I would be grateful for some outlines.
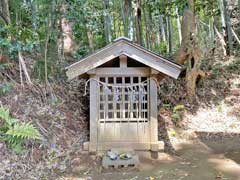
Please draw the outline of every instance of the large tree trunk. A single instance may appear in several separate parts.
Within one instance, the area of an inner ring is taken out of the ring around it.
[[[111,30],[111,22],[109,14],[109,0],[103,0],[104,18],[104,24],[105,38],[106,44],[110,43],[112,41]]]
[[[1,0],[0,3],[0,14],[1,18],[5,21],[6,24],[11,24],[11,21],[9,9],[9,0]]]
[[[175,55],[175,59],[177,63],[182,64],[187,63],[187,70],[186,81],[187,92],[190,98],[194,97],[195,96],[196,88],[196,82],[199,77],[203,77],[205,74],[204,72],[200,70],[200,60],[201,52],[197,45],[196,33],[196,22],[194,10],[194,1],[192,0],[188,0],[189,5],[189,9],[185,10],[182,23],[182,44],[178,51],[177,51]]]

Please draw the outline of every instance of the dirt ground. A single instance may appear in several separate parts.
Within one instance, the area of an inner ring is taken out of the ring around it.
[[[60,179],[63,180],[212,180],[216,179],[229,180],[240,180],[240,138],[228,138],[214,141],[206,140],[201,140],[192,142],[188,142],[174,145],[177,151],[177,156],[171,156],[164,153],[159,153],[159,160],[152,160],[142,156],[140,157],[141,164],[139,169],[104,170],[100,168],[97,165],[96,161],[92,160],[90,156],[84,156],[85,160],[81,162],[87,162],[86,167],[82,164],[78,174],[72,175],[73,174],[66,175],[62,175]],[[80,170],[86,171],[81,173]]]

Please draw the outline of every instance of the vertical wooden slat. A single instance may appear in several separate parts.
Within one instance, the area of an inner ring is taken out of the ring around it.
[[[117,99],[116,101],[115,96],[116,96],[118,95],[114,93],[115,92],[116,92],[113,86],[113,115],[114,120],[118,119],[117,118]],[[116,122],[115,120],[114,123],[114,139],[116,140],[117,139],[116,134],[117,136],[116,131]],[[113,77],[113,84],[116,85],[116,77]]]
[[[125,77],[122,77],[123,82],[122,80],[123,90],[122,88],[123,92],[122,105],[123,110],[122,108],[123,112],[122,110],[123,115],[122,118],[125,119],[126,118],[125,115],[125,111],[126,113],[125,108],[125,100],[126,102],[125,97],[126,94],[125,89]]]
[[[158,149],[157,145],[158,139],[158,126],[157,115],[158,117],[157,108],[157,86],[156,82],[152,79],[150,79],[149,96],[150,94],[148,102],[152,102],[148,105],[149,112],[150,124],[150,132],[151,150],[153,151],[157,151]]]
[[[92,152],[96,152],[97,150],[97,142],[98,138],[97,134],[98,124],[98,114],[99,114],[98,110],[99,108],[97,100],[98,100],[98,93],[96,93],[97,86],[97,82],[93,80],[90,80],[90,114],[90,138],[89,151]],[[96,76],[95,75],[91,75],[91,78],[96,78]]]
[[[130,101],[130,116],[131,120],[133,117],[133,108],[134,110],[133,106],[134,101],[133,103],[132,98],[132,97],[129,98],[131,98]],[[133,85],[133,76],[131,76],[130,79],[130,84]],[[133,92],[133,88],[135,87],[132,87],[131,91],[132,91],[132,95],[134,95]],[[131,94],[131,92],[129,93]]]
[[[117,95],[114,93],[113,94],[113,110],[114,114],[113,115],[114,119],[117,119],[117,101],[115,101],[115,99]],[[113,80],[113,84],[116,86],[117,85],[116,78],[114,75]],[[115,92],[115,88],[113,88],[113,92]]]

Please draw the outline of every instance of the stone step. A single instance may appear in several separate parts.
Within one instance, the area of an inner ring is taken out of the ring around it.
[[[108,156],[104,155],[102,161],[102,166],[107,169],[110,168],[122,168],[133,167],[137,168],[139,165],[139,159],[138,155],[132,155],[132,158],[130,159],[124,160],[119,157],[115,160],[111,160]]]

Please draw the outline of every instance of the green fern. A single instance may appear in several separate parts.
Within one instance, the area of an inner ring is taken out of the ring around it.
[[[5,123],[1,126],[0,127],[0,139],[4,140],[8,145],[9,149],[10,148],[17,153],[22,153],[26,151],[22,149],[22,145],[27,141],[25,140],[37,140],[41,139],[41,136],[39,132],[30,122],[28,123],[20,123],[19,120],[10,116],[9,110],[4,108],[5,107],[0,107],[0,120],[3,120],[4,122]]]
[[[40,134],[38,130],[30,123],[21,123],[23,124],[16,123],[15,125],[6,132],[6,134],[12,136],[13,138],[28,139],[28,140],[30,139],[37,140],[35,139],[40,139]]]
[[[5,109],[4,107],[0,107],[0,119],[4,120],[7,126],[9,126],[9,127],[14,125],[15,124],[19,122],[19,120],[15,118],[13,118],[10,116],[9,109]]]

